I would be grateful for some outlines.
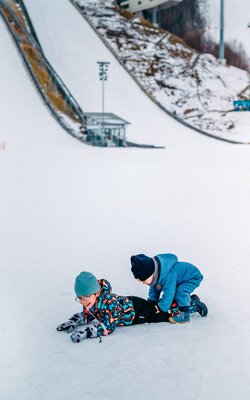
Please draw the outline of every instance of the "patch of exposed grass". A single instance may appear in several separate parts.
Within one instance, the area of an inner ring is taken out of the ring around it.
[[[193,54],[192,53],[191,51],[186,51],[185,49],[175,48],[169,48],[168,51],[171,56],[175,58],[179,58],[187,60],[191,58]]]
[[[123,17],[128,21],[130,21],[134,19],[135,18],[134,14],[128,11],[121,7],[117,6],[116,5],[116,9],[122,17]]]

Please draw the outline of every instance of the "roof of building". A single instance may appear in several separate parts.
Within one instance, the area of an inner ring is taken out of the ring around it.
[[[120,117],[113,113],[105,113],[93,112],[89,112],[84,114],[91,119],[95,120],[98,124],[102,124],[103,118],[104,115],[104,123],[107,125],[126,125],[130,124],[129,122]]]

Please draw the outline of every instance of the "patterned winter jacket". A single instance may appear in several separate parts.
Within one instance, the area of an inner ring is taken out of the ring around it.
[[[96,302],[89,312],[84,309],[83,310],[84,315],[88,322],[90,321],[94,321],[94,318],[100,322],[95,323],[95,325],[98,329],[98,335],[104,335],[112,333],[116,328],[118,326],[131,325],[135,316],[135,312],[132,301],[127,297],[122,296],[112,293],[112,288],[110,283],[104,279],[98,280],[101,288],[100,294],[97,298]]]

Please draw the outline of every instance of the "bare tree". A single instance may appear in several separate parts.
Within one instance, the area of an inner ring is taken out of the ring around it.
[[[202,14],[200,7],[200,0],[183,0],[181,3],[175,6],[168,9],[162,10],[160,13],[160,23],[161,27],[185,39],[186,35],[190,33],[191,31],[204,30],[207,24],[206,19]]]
[[[206,28],[208,24],[200,6],[200,0],[183,0],[180,4],[165,10],[161,10],[160,17],[160,26],[172,33],[184,39],[187,44],[202,53],[210,53],[217,57],[219,52],[219,46],[207,32]],[[225,58],[228,64],[247,70],[250,70],[250,62],[246,52],[242,43],[236,40],[232,40],[232,41],[225,43]]]

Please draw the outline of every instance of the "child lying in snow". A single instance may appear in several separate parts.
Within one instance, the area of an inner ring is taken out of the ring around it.
[[[153,323],[168,321],[172,314],[176,313],[176,308],[172,308],[169,312],[162,312],[152,303],[139,297],[131,296],[126,297],[111,293],[112,289],[110,284],[106,279],[97,280],[95,276],[89,272],[81,272],[77,277],[75,281],[75,287],[76,299],[83,307],[83,312],[74,314],[69,320],[61,324],[57,328],[58,331],[65,331],[69,333],[73,332],[70,337],[72,341],[76,343],[88,338],[94,338],[104,336],[113,332],[117,326],[125,326],[153,322]],[[196,295],[191,304],[191,312],[197,312],[203,316],[204,305]],[[91,323],[91,324],[80,330],[74,330],[79,326]]]
[[[196,295],[190,296],[190,295],[200,284],[203,278],[202,274],[196,266],[186,262],[179,262],[175,254],[159,254],[152,258],[142,254],[131,256],[131,269],[134,277],[142,283],[150,286],[148,300],[154,303],[158,308],[160,312],[168,312],[174,299],[178,304],[179,312],[169,318],[169,322],[178,324],[188,322],[190,321],[190,313],[191,297],[196,298]],[[202,316],[206,316],[208,312],[207,307],[203,304],[203,311]],[[162,297],[160,297],[162,291]]]

